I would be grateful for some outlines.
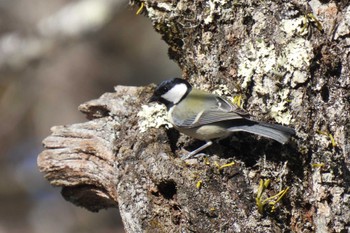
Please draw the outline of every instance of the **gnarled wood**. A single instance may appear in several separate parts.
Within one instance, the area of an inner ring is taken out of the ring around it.
[[[132,232],[343,232],[349,231],[350,214],[350,162],[349,158],[350,142],[350,76],[348,14],[350,7],[346,1],[324,3],[300,1],[249,1],[245,3],[238,1],[162,1],[146,0],[143,10],[170,46],[169,55],[178,62],[184,72],[185,77],[202,88],[212,90],[227,90],[232,96],[234,91],[243,96],[245,108],[260,120],[275,121],[289,124],[297,130],[297,137],[284,147],[272,141],[241,133],[208,149],[209,160],[195,159],[186,163],[178,158],[182,147],[191,149],[196,142],[178,134],[172,130],[154,129],[141,133],[138,124],[140,119],[137,114],[155,86],[141,87],[117,87],[115,92],[84,104],[80,108],[91,120],[84,123],[53,128],[53,134],[44,141],[45,150],[38,158],[39,167],[51,184],[64,187],[62,192],[65,197],[76,204],[94,210],[118,205],[127,231]],[[289,192],[279,203],[274,213],[265,208],[261,216],[255,202],[259,179],[271,178],[271,185],[263,194],[264,199],[289,186]],[[230,161],[237,162],[234,166],[219,168]],[[320,19],[313,22],[312,17]]]

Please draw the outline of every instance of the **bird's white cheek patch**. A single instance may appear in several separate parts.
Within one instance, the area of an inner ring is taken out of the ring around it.
[[[187,91],[187,86],[185,84],[181,83],[176,85],[167,92],[161,96],[163,98],[172,103],[177,104],[186,93]]]

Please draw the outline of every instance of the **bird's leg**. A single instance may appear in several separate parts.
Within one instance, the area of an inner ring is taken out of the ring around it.
[[[186,155],[185,155],[180,158],[184,160],[189,158],[194,155],[195,155],[201,151],[212,145],[212,141],[207,141],[206,144],[203,145],[195,150],[191,152]]]

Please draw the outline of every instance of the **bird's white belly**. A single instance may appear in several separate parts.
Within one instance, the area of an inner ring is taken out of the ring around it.
[[[224,128],[219,126],[213,125],[205,125],[195,128],[182,128],[174,127],[178,130],[182,133],[183,133],[189,136],[197,139],[206,141],[209,140],[219,138],[224,138],[230,135],[231,133]]]

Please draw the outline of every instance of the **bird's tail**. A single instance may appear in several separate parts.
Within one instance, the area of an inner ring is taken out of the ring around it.
[[[291,136],[295,135],[295,130],[291,128],[285,126],[274,124],[250,121],[248,124],[238,125],[228,128],[229,131],[234,132],[241,131],[248,132],[254,134],[272,139],[284,144],[288,141]]]

